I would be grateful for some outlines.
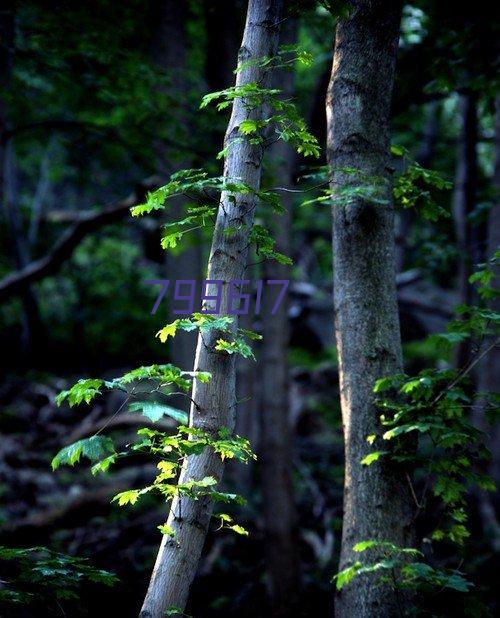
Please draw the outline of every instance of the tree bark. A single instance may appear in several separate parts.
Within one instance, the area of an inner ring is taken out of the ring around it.
[[[263,328],[262,357],[262,404],[261,425],[262,429],[261,460],[261,478],[267,559],[271,604],[275,615],[291,616],[299,593],[299,562],[296,549],[297,544],[295,536],[296,514],[292,481],[292,437],[289,424],[289,379],[288,356],[289,346],[288,293],[275,315],[271,314],[275,299],[269,290],[264,299],[262,321]],[[271,150],[273,181],[278,187],[291,188],[296,162],[295,153],[288,143],[278,141]],[[273,217],[277,250],[289,256],[291,252],[291,241],[292,193],[282,192],[282,204],[285,210],[284,214]],[[266,261],[262,269],[265,280],[284,280],[290,278],[290,268],[275,261]],[[277,73],[275,83],[287,99],[293,98],[295,89],[294,72],[282,70]],[[297,39],[297,21],[289,18],[282,29],[281,44],[286,45],[295,44]]]
[[[328,142],[328,158],[333,196],[340,189],[365,187],[369,176],[385,180],[381,190],[387,203],[381,204],[359,196],[333,205],[334,297],[336,343],[339,357],[339,378],[345,449],[344,509],[340,570],[361,558],[352,548],[358,542],[370,539],[388,541],[405,548],[411,541],[411,500],[404,472],[383,459],[369,466],[363,466],[360,460],[373,449],[365,439],[380,428],[380,412],[374,404],[373,386],[378,378],[402,371],[402,352],[396,294],[394,259],[394,212],[390,184],[389,157],[390,133],[389,122],[401,10],[400,1],[358,0],[351,3],[351,15],[337,25],[332,73],[327,100]],[[376,577],[360,576],[342,590],[336,601],[336,616],[343,618],[371,618],[397,616],[400,612],[398,595],[388,585],[377,585]],[[359,173],[347,174],[344,168],[355,168]]]
[[[477,95],[472,92],[461,93],[459,102],[460,130],[457,146],[457,156],[454,191],[453,196],[453,211],[458,254],[458,288],[460,304],[471,304],[473,300],[473,288],[469,282],[469,278],[473,270],[473,263],[478,261],[478,235],[469,218],[475,207],[477,191],[477,154],[476,150],[478,137],[477,102]],[[470,354],[470,342],[463,342],[457,346],[455,361],[457,367],[463,367],[468,361]]]
[[[171,506],[168,522],[175,532],[175,538],[163,537],[141,613],[142,618],[160,618],[171,605],[184,610],[201,554],[213,507],[211,500],[207,497],[194,500],[176,497]],[[190,424],[215,435],[221,427],[228,427],[232,432],[235,421],[235,357],[214,350],[218,334],[211,331],[198,339],[194,370],[210,371],[212,378],[207,384],[195,383],[192,396],[194,401],[190,413]],[[253,220],[257,200],[253,196],[223,192],[216,220],[206,279],[223,280],[223,309],[227,302],[228,281],[243,278],[247,260],[248,236]],[[246,109],[244,100],[237,98],[234,103],[225,139],[226,145],[231,143],[224,167],[224,178],[229,179],[238,178],[256,190],[260,187],[263,151],[263,146],[241,138],[238,125],[249,116],[257,120],[264,117],[263,105],[250,112]],[[238,58],[240,62],[275,54],[278,41],[281,0],[250,0],[242,43]],[[207,449],[200,455],[186,458],[180,476],[180,482],[212,476],[220,481],[224,465],[218,455]],[[268,86],[270,74],[257,65],[251,65],[238,73],[235,84],[257,83]],[[229,235],[224,231],[235,226],[240,226],[238,233]]]

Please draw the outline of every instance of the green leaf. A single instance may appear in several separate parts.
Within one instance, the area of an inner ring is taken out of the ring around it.
[[[483,491],[488,491],[495,492],[497,488],[495,482],[491,476],[485,475],[478,475],[476,479],[479,486]]]
[[[112,502],[118,501],[119,506],[123,506],[129,504],[134,505],[137,501],[141,494],[141,490],[130,489],[122,492],[118,494],[113,497]]]
[[[106,455],[114,454],[114,445],[111,438],[99,435],[96,435],[89,438],[78,441],[60,450],[53,459],[51,463],[53,471],[61,465],[69,465],[73,466],[75,463],[79,462],[82,456],[86,457],[91,460],[99,459]]]
[[[139,380],[151,380],[160,383],[164,385],[173,384],[185,390],[190,389],[191,382],[182,376],[189,375],[177,367],[170,364],[160,365],[143,366],[133,370],[114,380],[115,385],[125,386]]]
[[[163,524],[158,526],[158,528],[162,534],[170,537],[174,537],[176,533],[174,529],[170,526],[166,524]]]
[[[336,580],[336,588],[340,591],[344,586],[348,584],[353,580],[360,568],[364,567],[361,562],[355,562],[353,565],[341,571],[332,578],[332,582]]]
[[[252,357],[255,361],[255,357],[252,350],[249,345],[244,342],[241,338],[237,338],[236,340],[232,341],[228,341],[223,339],[219,339],[216,341],[215,350],[229,354],[233,354],[236,353],[241,355],[242,357],[247,358]]]
[[[375,383],[373,390],[374,393],[378,393],[386,391],[394,385],[395,378],[393,377],[383,377],[385,378],[378,379]]]
[[[388,451],[377,451],[370,453],[364,457],[361,461],[361,464],[367,466],[371,465],[373,463],[379,459],[382,455],[388,454]]]
[[[184,372],[183,371],[183,375],[187,375],[194,378],[200,382],[205,383],[209,382],[213,375],[209,372],[201,371],[186,372],[188,371]]]
[[[169,336],[174,337],[176,333],[177,327],[176,321],[166,326],[156,333],[156,337],[158,337],[162,343],[166,342]]]
[[[95,396],[101,393],[100,389],[104,384],[104,380],[100,379],[80,379],[77,383],[68,390],[63,391],[57,395],[55,400],[57,405],[60,406],[64,400],[68,401],[70,408],[83,402],[89,404]]]
[[[398,145],[392,144],[390,148],[391,154],[401,157],[407,153],[406,149],[403,147]]]
[[[259,126],[256,120],[246,119],[240,123],[239,128],[240,132],[246,135],[257,132]]]
[[[363,541],[355,544],[353,547],[353,551],[358,552],[362,552],[372,548],[378,545],[378,542],[374,540],[366,540],[368,541]]]
[[[153,422],[156,422],[165,416],[168,416],[179,422],[184,424],[188,422],[189,418],[187,414],[181,410],[167,405],[156,402],[135,402],[129,405],[129,411],[134,412],[139,411]]]
[[[441,569],[435,569],[426,563],[418,562],[414,562],[403,566],[402,571],[404,578],[405,584],[417,589],[426,585],[439,591],[445,588],[453,589],[458,592],[467,593],[472,584],[466,580],[460,572]]]
[[[161,245],[163,249],[175,249],[182,238],[185,232],[174,232],[166,235],[162,237],[161,241]]]
[[[95,475],[101,472],[103,473],[108,471],[109,467],[115,463],[118,457],[118,453],[114,453],[102,460],[92,466],[91,471],[92,474]]]

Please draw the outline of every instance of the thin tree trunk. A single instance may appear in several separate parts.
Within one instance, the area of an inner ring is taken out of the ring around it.
[[[489,212],[488,227],[487,256],[491,257],[500,247],[500,95],[495,100],[496,113],[495,118],[495,166],[493,183],[495,192],[494,201]],[[484,383],[478,389],[499,393],[500,387],[498,379],[500,375],[500,345],[491,350],[488,363],[483,374]],[[500,485],[500,428],[497,423],[493,431],[491,448],[493,455],[491,473],[496,483]],[[496,289],[500,289],[500,268],[497,264],[495,272],[495,277],[492,284]],[[491,300],[491,306],[495,311],[500,312],[500,297]]]
[[[439,117],[440,101],[433,101],[428,104],[426,112],[427,116],[424,131],[419,149],[416,156],[416,162],[425,168],[430,168],[435,152],[439,127]],[[396,250],[395,255],[396,273],[400,273],[404,270],[407,257],[408,247],[408,238],[410,234],[413,215],[412,211],[406,209],[398,213],[396,217]]]
[[[7,123],[8,115],[7,101],[5,96],[10,85],[12,71],[13,57],[14,29],[14,19],[15,13],[13,0],[5,2],[0,9],[0,130],[1,134],[0,145],[0,199],[4,200],[4,173],[6,149],[6,144],[5,135],[8,129]]]
[[[234,59],[238,51],[239,35],[243,26],[244,12],[244,3],[240,0],[204,0],[205,26],[207,34],[207,41],[205,65],[205,77],[210,91],[219,91],[231,86],[234,80]]]
[[[179,101],[186,106],[189,100],[186,75],[187,65],[187,35],[186,31],[187,11],[187,3],[176,0],[150,0],[151,25],[154,33],[152,41],[152,55],[155,62],[169,78],[168,101]],[[172,298],[175,279],[194,280],[198,284],[201,277],[201,239],[195,236],[193,244],[185,248],[181,255],[165,254],[164,264],[167,275],[171,280]],[[185,370],[192,364],[196,346],[196,338],[194,333],[188,333],[185,337],[179,338],[172,344],[169,356],[171,363]],[[163,176],[193,165],[187,157],[181,162],[171,163],[172,157],[166,144],[160,139],[156,144],[158,173]],[[184,198],[170,200],[166,221],[173,221],[181,219]],[[189,119],[187,110],[180,107],[174,110],[175,119],[185,136],[189,135]],[[173,398],[174,406],[187,409],[186,397]],[[164,109],[165,115],[169,113],[169,109]]]
[[[0,151],[0,197],[10,233],[10,239],[14,257],[15,266],[19,271],[29,263],[29,248],[22,224],[15,187],[15,176],[14,145],[12,136],[7,141],[6,137],[9,122],[7,101],[3,98],[10,88],[14,58],[15,34],[15,2],[8,1],[0,9]],[[20,295],[23,308],[23,320],[21,342],[24,353],[30,356],[26,360],[30,362],[34,362],[41,343],[42,327],[37,299],[32,287],[28,285]]]
[[[212,502],[206,497],[198,500],[175,498],[171,507],[168,522],[175,532],[175,538],[163,538],[141,613],[142,618],[161,618],[170,605],[184,609],[188,598],[189,589],[196,572],[213,508]],[[222,426],[233,430],[235,421],[235,357],[214,350],[218,334],[210,331],[203,339],[199,336],[194,367],[212,373],[212,379],[207,384],[195,383],[192,396],[196,404],[191,407],[190,424],[215,435]],[[224,280],[223,308],[227,300],[227,282],[243,278],[247,260],[248,236],[253,220],[256,201],[253,196],[223,192],[221,198],[213,238],[206,279]],[[239,98],[234,102],[225,140],[227,144],[234,142],[229,149],[224,168],[224,178],[229,179],[238,178],[256,190],[260,187],[263,151],[263,145],[252,144],[239,133],[239,124],[249,116],[257,120],[264,117],[263,105],[250,112],[246,109],[244,100]],[[241,62],[275,54],[278,40],[281,4],[280,0],[250,0],[239,60]],[[224,466],[219,456],[207,449],[201,455],[187,457],[181,472],[180,482],[212,476],[219,481],[222,476]],[[253,64],[238,73],[236,83],[241,86],[250,82],[268,86],[270,75],[257,64]],[[224,231],[237,225],[242,226],[237,233],[229,235]]]
[[[288,355],[289,346],[288,295],[284,299],[275,315],[271,314],[275,299],[269,290],[264,301],[262,320],[263,328],[262,357],[262,410],[261,477],[266,544],[267,564],[272,608],[275,615],[291,616],[298,596],[300,579],[295,533],[296,517],[292,479],[292,438],[289,423],[289,378]],[[273,181],[278,187],[291,188],[296,160],[295,151],[287,144],[279,140],[271,151],[273,167]],[[289,256],[291,251],[291,231],[292,199],[290,193],[282,192],[282,204],[285,210],[284,214],[274,218],[277,250]],[[264,262],[263,273],[266,280],[284,280],[290,278],[290,268],[273,261]],[[281,89],[286,98],[294,97],[294,72],[281,70],[276,76],[276,87]],[[283,27],[281,41],[282,45],[293,45],[297,39],[297,20],[289,19]]]
[[[494,198],[488,217],[488,232],[486,252],[486,257],[490,258],[500,246],[500,97],[496,98],[495,105],[496,110],[495,121],[495,164],[493,180]],[[488,447],[493,455],[485,472],[489,473],[497,485],[500,484],[500,428],[497,422],[489,423],[486,416],[485,400],[481,396],[474,411],[474,424],[485,432],[488,436]],[[500,367],[500,345],[493,347],[483,361],[477,374],[478,389],[479,393],[487,392],[499,394],[500,389],[499,385]],[[495,551],[500,551],[500,525],[494,498],[486,492],[480,490],[478,494],[479,508],[485,536],[490,539]],[[496,289],[500,289],[500,268],[496,264],[494,278],[490,284]],[[493,311],[500,312],[500,298],[489,299],[488,305]],[[484,341],[484,346],[490,345],[492,340]],[[496,502],[498,507],[498,498]]]
[[[237,55],[241,31],[244,24],[244,3],[240,0],[204,0],[205,29],[207,34],[205,66],[205,75],[208,91],[219,91],[232,85],[234,81],[234,59]],[[260,395],[256,364],[240,356],[236,360],[237,417],[235,430],[237,434],[249,440],[255,452],[259,450],[259,433],[258,410]],[[243,467],[238,461],[229,461],[228,466],[228,475],[242,496],[246,498],[250,496],[254,465],[252,461]],[[250,312],[240,317],[241,327],[253,329],[253,316]],[[215,128],[208,130],[209,141],[221,139],[220,132]],[[255,272],[253,268],[248,268],[246,278],[251,280]]]
[[[453,211],[458,254],[458,291],[460,304],[471,304],[473,300],[473,289],[469,281],[478,248],[478,235],[469,218],[475,207],[477,188],[477,154],[476,150],[478,137],[477,116],[477,95],[471,91],[460,94],[459,106],[460,130],[457,146],[457,158],[453,199]],[[455,361],[456,367],[464,367],[470,355],[470,342],[463,342],[457,346]]]
[[[362,466],[361,461],[372,449],[365,438],[378,430],[380,412],[374,404],[373,386],[378,378],[402,372],[402,355],[394,270],[394,216],[390,186],[389,157],[390,134],[389,121],[401,9],[400,1],[359,0],[352,2],[352,14],[337,25],[332,73],[327,102],[328,136],[328,158],[331,174],[331,187],[334,195],[340,189],[365,187],[370,176],[386,180],[382,189],[386,204],[375,203],[368,198],[354,197],[347,202],[333,202],[334,293],[335,327],[339,359],[339,378],[345,450],[344,512],[340,570],[360,559],[352,548],[357,542],[372,539],[388,541],[403,547],[411,542],[411,500],[404,474],[393,462],[385,463],[383,459],[369,466]],[[385,618],[399,615],[399,595],[387,585],[378,585],[372,576],[359,576],[342,590],[336,600],[336,616],[343,618]],[[345,173],[345,167],[358,170],[357,174]]]

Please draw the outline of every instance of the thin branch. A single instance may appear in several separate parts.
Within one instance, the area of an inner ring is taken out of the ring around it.
[[[117,222],[127,214],[130,208],[142,202],[147,191],[153,190],[162,184],[158,177],[154,176],[141,182],[133,193],[126,198],[97,213],[88,214],[62,235],[47,255],[28,264],[23,268],[10,274],[0,281],[0,300],[4,300],[23,291],[29,284],[57,272],[62,265],[72,254],[81,241],[89,234],[104,226]]]

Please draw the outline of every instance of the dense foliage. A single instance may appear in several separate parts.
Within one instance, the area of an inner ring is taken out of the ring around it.
[[[233,616],[279,615],[269,595],[269,521],[262,517],[265,477],[282,471],[266,468],[262,363],[284,362],[289,394],[282,408],[292,435],[290,460],[296,516],[291,535],[299,557],[300,601],[281,615],[330,616],[334,593],[364,577],[398,591],[401,616],[496,615],[495,578],[500,540],[498,517],[498,376],[490,377],[499,354],[498,248],[492,245],[499,197],[498,94],[497,25],[489,2],[467,9],[422,0],[404,7],[392,114],[391,187],[396,213],[396,278],[405,363],[403,374],[385,376],[375,384],[373,396],[380,411],[376,432],[364,437],[372,449],[359,466],[393,466],[404,471],[414,502],[415,539],[410,547],[398,547],[375,534],[353,547],[360,559],[339,572],[343,461],[337,354],[333,339],[331,210],[359,199],[384,209],[387,205],[385,181],[352,167],[341,170],[354,183],[332,191],[325,162],[324,99],[329,76],[335,23],[349,15],[350,2],[290,2],[283,22],[293,25],[292,42],[284,40],[275,56],[251,61],[273,76],[272,88],[253,83],[234,87],[235,76],[250,65],[236,62],[246,8],[243,2],[114,2],[95,0],[80,5],[63,0],[42,3],[18,0],[1,13],[1,139],[0,308],[3,377],[0,383],[0,494],[0,614],[8,616],[98,615],[106,601],[122,616],[137,616],[162,534],[176,541],[166,518],[173,498],[215,501],[208,538],[187,611],[171,608],[168,615]],[[232,286],[230,304],[246,303],[247,311],[210,311],[219,296],[205,279],[205,267],[221,194],[256,201],[255,221],[249,229],[239,224],[224,231],[228,239],[248,233],[250,255],[246,278]],[[194,363],[193,335],[217,335],[212,353],[234,357],[238,373],[236,433],[223,426],[212,432],[191,426],[192,383],[206,384],[218,378]],[[241,141],[265,150],[263,182],[259,189],[221,174],[224,160]],[[182,483],[177,479],[184,460],[208,450],[229,463],[222,483],[210,476]],[[263,336],[282,303],[287,310],[289,332],[280,350],[268,350]],[[227,114],[235,100],[243,101],[249,116],[221,150]],[[290,281],[268,307],[265,280]],[[202,292],[185,296],[172,283],[195,278]],[[190,310],[176,319],[173,299],[186,301]],[[268,277],[270,263],[287,275]],[[265,120],[253,120],[256,108],[266,109]],[[117,209],[106,219],[95,218],[108,208]]]

